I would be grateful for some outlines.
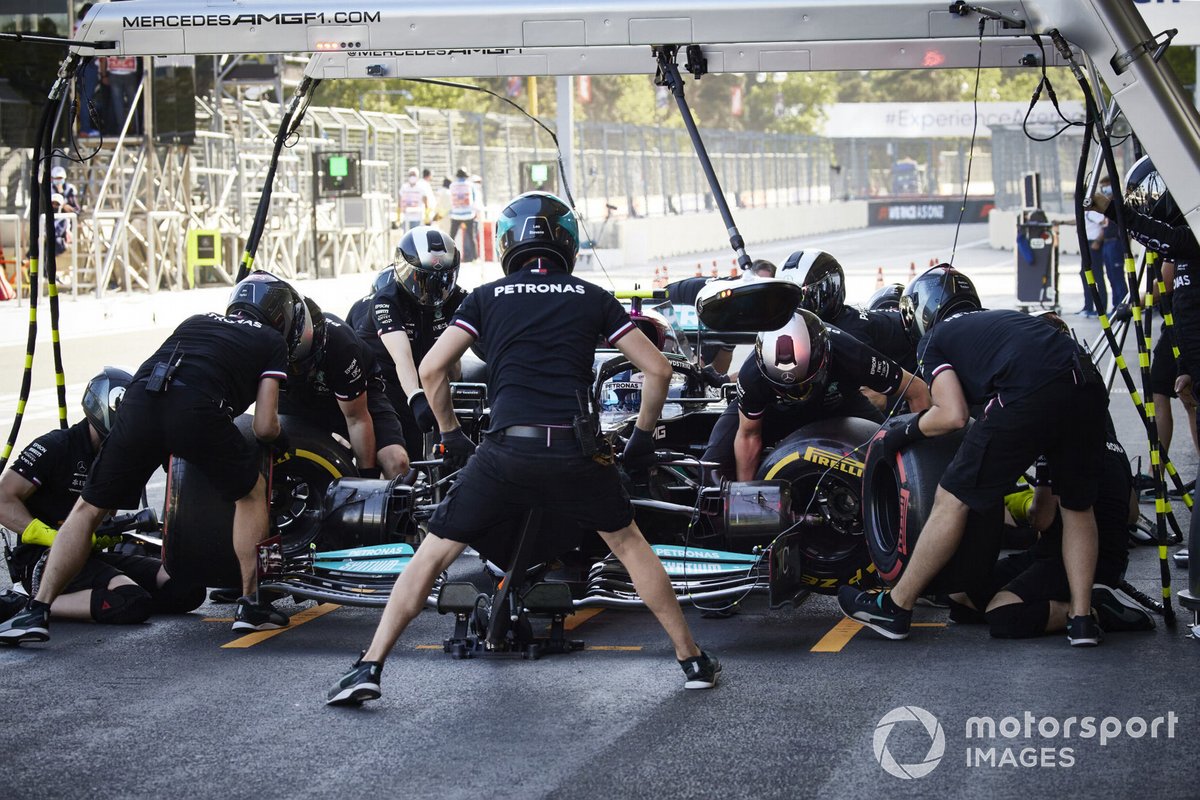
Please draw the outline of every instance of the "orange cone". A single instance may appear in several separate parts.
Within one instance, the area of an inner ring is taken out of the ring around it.
[[[877,275],[875,288],[878,289],[882,288],[884,285],[884,279],[883,270],[880,266],[877,271]]]
[[[652,283],[653,288],[661,288],[666,285],[663,282],[660,268],[656,267],[655,269],[654,276]]]
[[[916,276],[916,269],[915,262],[910,262],[910,266],[909,281],[911,282]]]
[[[938,262],[936,258],[931,258],[929,262],[929,266],[931,267],[936,266]]]
[[[698,262],[695,270],[694,277],[702,277],[703,273],[702,272],[702,265]]]

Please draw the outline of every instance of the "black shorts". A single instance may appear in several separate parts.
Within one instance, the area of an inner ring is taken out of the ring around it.
[[[95,553],[90,556],[81,570],[62,590],[63,595],[100,588],[107,588],[112,579],[123,575],[129,578],[146,591],[153,593],[157,587],[157,575],[162,563],[158,558],[114,553]],[[27,592],[32,593],[32,577],[34,565],[48,553],[49,549],[25,545],[19,549],[20,559],[27,568],[22,570],[21,582]]]
[[[1102,385],[1078,386],[1067,376],[1005,405],[993,403],[985,413],[967,432],[956,454],[944,473],[939,485],[974,510],[986,511],[999,505],[1010,488],[1039,455],[1046,455],[1055,492],[1063,507],[1072,510],[1086,510],[1094,505],[1105,444],[1105,415],[1108,399]]]
[[[1173,398],[1177,397],[1174,387],[1178,372],[1177,362],[1173,351],[1174,339],[1171,329],[1163,327],[1152,354],[1150,370],[1150,383],[1152,394],[1164,395]]]
[[[243,436],[226,411],[203,394],[186,386],[175,384],[164,394],[147,394],[144,382],[137,382],[128,387],[111,433],[102,445],[82,493],[82,498],[94,506],[105,509],[137,508],[146,483],[157,468],[166,464],[172,455],[184,458],[208,477],[224,500],[235,501],[247,495],[253,488],[259,476],[259,449]]]
[[[498,526],[519,524],[527,509],[539,507],[588,531],[613,532],[627,527],[633,521],[633,509],[615,466],[604,466],[581,454],[578,443],[571,439],[555,441],[549,447],[541,439],[507,437],[489,434],[479,447],[429,521],[429,530],[440,537],[473,545]]]
[[[280,397],[279,414],[298,417],[323,430],[332,432],[348,439],[348,432],[345,417],[336,398],[305,395],[302,399],[284,392]],[[388,397],[382,380],[369,384],[367,395],[368,410],[371,416],[377,451],[392,445],[406,446],[406,438],[399,418]]]

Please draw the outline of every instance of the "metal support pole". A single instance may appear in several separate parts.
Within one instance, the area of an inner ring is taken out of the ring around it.
[[[575,137],[574,92],[574,78],[570,76],[558,76],[556,80],[556,133],[563,162],[563,174],[560,178],[565,186],[572,188],[577,187],[576,180],[575,157],[576,150]]]

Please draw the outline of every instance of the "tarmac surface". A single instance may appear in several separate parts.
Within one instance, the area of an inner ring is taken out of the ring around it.
[[[648,612],[608,610],[572,616],[572,636],[586,640],[587,650],[537,660],[454,660],[440,650],[453,621],[428,610],[416,619],[384,670],[384,699],[357,710],[325,708],[324,692],[367,644],[379,614],[372,609],[279,605],[298,615],[285,631],[243,637],[229,631],[232,607],[208,603],[194,613],[122,629],[56,621],[48,644],[0,650],[0,719],[4,720],[3,795],[14,798],[287,796],[668,798],[925,797],[1197,797],[1200,694],[1186,688],[1200,651],[1183,624],[1149,633],[1110,635],[1098,649],[1070,649],[1061,635],[1020,642],[992,640],[978,627],[949,624],[944,609],[921,608],[909,641],[888,642],[843,621],[832,598],[818,596],[799,607],[770,611],[761,597],[745,601],[730,618],[710,618],[691,608],[686,614],[701,645],[720,656],[726,670],[716,691],[686,692],[666,640]],[[63,330],[70,421],[79,419],[78,396],[87,377],[105,363],[138,364],[185,315],[224,305],[225,289],[127,298],[63,300]],[[848,270],[850,299],[865,299],[881,266],[887,280],[906,281],[910,264],[948,258],[953,225],[865,230],[755,248],[751,255],[781,261],[792,248],[817,247],[834,252]],[[1014,306],[1013,254],[987,248],[983,226],[965,226],[955,262],[972,276],[992,307]],[[0,307],[0,369],[11,378],[0,397],[0,420],[11,417],[21,363],[26,309]],[[48,347],[39,350],[36,389],[25,422],[24,441],[56,424]],[[369,283],[365,275],[301,284],[325,308],[344,311]],[[1143,430],[1124,388],[1112,392],[1111,412],[1131,458],[1146,454]],[[1158,595],[1159,571],[1155,547],[1133,549],[1127,580],[1150,595]],[[1176,419],[1176,464],[1186,480],[1198,470],[1184,422]],[[1066,312],[1079,309],[1077,263],[1064,258],[1062,282]],[[621,289],[648,277],[642,269],[609,270]],[[1067,316],[1083,340],[1097,336],[1096,320]],[[456,576],[479,577],[478,560],[465,557],[454,568]],[[463,270],[468,286],[487,277],[493,266]],[[1094,736],[1080,736],[1087,716],[1096,717]],[[682,277],[689,260],[672,263],[672,277]],[[1173,503],[1185,531],[1189,513]],[[605,282],[599,269],[580,274]],[[1185,574],[1171,568],[1177,587]]]

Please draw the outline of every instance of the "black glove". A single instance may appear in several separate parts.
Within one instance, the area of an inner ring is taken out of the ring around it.
[[[1132,311],[1130,303],[1124,302],[1115,308],[1109,322],[1116,323],[1132,320]]]
[[[381,469],[377,466],[372,466],[370,467],[361,467],[358,469],[359,477],[366,479],[379,479],[381,476]]]
[[[891,461],[903,449],[914,442],[928,438],[920,429],[919,422],[925,411],[919,413],[903,424],[894,425],[877,434],[875,442],[882,449],[884,460]]]
[[[277,436],[272,440],[265,440],[259,439],[259,443],[269,449],[273,462],[278,463],[287,459],[291,451],[291,445],[286,433],[281,426]]]
[[[1038,457],[1034,464],[1034,478],[1032,484],[1034,488],[1043,486],[1048,487],[1053,485],[1050,472],[1050,466],[1048,461],[1044,455]]]
[[[730,382],[728,374],[719,373],[713,366],[709,365],[703,368],[701,372],[702,381],[708,386],[715,388],[719,388]]]
[[[419,390],[408,399],[409,405],[421,430],[425,432],[431,432],[437,429],[438,425],[437,420],[430,406],[423,390]]]
[[[443,466],[452,472],[461,469],[476,450],[476,445],[459,427],[441,434],[441,441]]]
[[[622,464],[627,469],[636,469],[643,468],[653,465],[656,460],[653,434],[635,426],[632,431],[623,451]]]

